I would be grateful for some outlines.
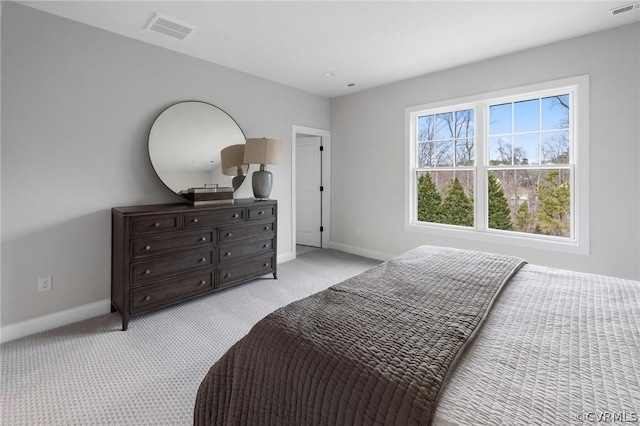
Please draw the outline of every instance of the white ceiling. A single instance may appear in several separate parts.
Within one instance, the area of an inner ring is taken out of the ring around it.
[[[614,17],[607,12],[613,8],[630,4],[633,0],[581,1],[533,1],[505,1],[374,1],[255,1],[19,1],[19,3],[93,26],[327,97],[333,97],[569,38],[634,22],[640,22],[640,8]],[[155,12],[198,28],[186,40],[180,41],[144,29]]]

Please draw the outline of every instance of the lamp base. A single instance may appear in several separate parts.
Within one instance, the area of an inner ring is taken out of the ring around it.
[[[252,184],[254,196],[257,199],[268,199],[272,188],[272,173],[266,170],[261,170],[253,172],[252,179]]]

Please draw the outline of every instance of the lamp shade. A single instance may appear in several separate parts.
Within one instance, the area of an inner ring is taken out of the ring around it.
[[[281,164],[282,160],[282,141],[278,139],[262,138],[251,138],[246,140],[246,144],[244,152],[244,163],[249,164]]]
[[[225,147],[221,152],[221,165],[223,174],[229,176],[236,176],[238,173],[238,166],[241,166],[245,174],[248,168],[248,163],[244,162],[245,144],[238,144]]]

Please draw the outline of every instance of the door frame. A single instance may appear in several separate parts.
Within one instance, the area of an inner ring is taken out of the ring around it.
[[[326,130],[296,125],[292,125],[292,175],[291,179],[292,185],[291,221],[292,225],[291,232],[292,249],[295,259],[296,255],[297,208],[296,207],[297,197],[296,192],[297,184],[296,180],[297,158],[297,135],[313,136],[317,136],[321,137],[321,144],[323,148],[321,184],[323,187],[321,208],[323,232],[321,234],[321,244],[322,248],[330,248],[331,210],[330,206],[331,194],[331,171],[330,167],[331,149],[331,132]]]

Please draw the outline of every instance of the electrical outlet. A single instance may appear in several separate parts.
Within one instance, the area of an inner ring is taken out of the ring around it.
[[[39,278],[38,281],[38,291],[41,292],[47,292],[51,291],[52,287],[52,278],[53,277],[49,276],[47,277]]]

